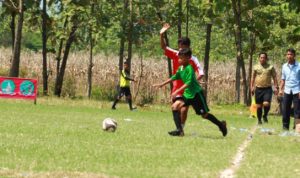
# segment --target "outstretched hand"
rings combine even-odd
[[[155,85],[151,85],[156,88],[161,88],[163,86],[160,84],[153,84]]]
[[[160,34],[162,34],[166,32],[170,27],[171,26],[167,23],[165,23],[160,31]]]

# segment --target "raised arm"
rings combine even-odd
[[[160,31],[160,40],[161,48],[164,50],[167,46],[164,38],[164,34],[170,27],[171,26],[167,23],[165,23]]]

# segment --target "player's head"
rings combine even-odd
[[[178,41],[178,45],[179,49],[188,48],[190,48],[190,44],[191,42],[189,38],[187,37],[181,37]]]
[[[126,69],[130,68],[129,67],[129,63],[130,62],[126,61],[123,63],[123,68]]]
[[[179,58],[179,63],[180,65],[184,65],[185,66],[189,64],[189,61],[191,57],[192,53],[191,49],[189,48],[182,48],[184,49],[180,49],[178,54]]]
[[[290,48],[288,50],[287,48],[286,54],[286,58],[289,60],[293,60],[291,61],[295,60],[296,53],[295,49],[291,48]]]
[[[265,64],[267,62],[268,58],[268,56],[266,52],[260,52],[259,55],[259,60],[261,64]]]

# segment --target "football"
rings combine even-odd
[[[111,132],[115,132],[117,128],[117,123],[114,119],[108,118],[107,118],[103,120],[102,125],[102,129],[105,131]]]

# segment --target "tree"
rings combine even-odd
[[[242,39],[242,35],[241,16],[241,12],[242,14],[241,7],[241,0],[232,0],[232,6],[234,14],[234,21],[235,19],[234,27],[235,35],[235,39],[237,54],[236,58],[237,62],[236,71],[236,102],[239,103],[240,99],[240,70],[242,70],[242,77],[243,83],[242,83],[244,87],[243,90],[244,96],[247,96],[247,91],[248,87],[247,84],[245,66],[243,56]],[[244,97],[244,104],[248,103],[247,102],[246,97]]]
[[[16,33],[14,43],[12,62],[9,74],[10,77],[18,77],[19,75],[20,56],[21,50],[21,43],[23,26],[24,16],[23,0],[19,0],[18,4],[19,6],[17,10],[18,12],[18,21]],[[15,7],[14,3],[11,0],[11,5]]]

